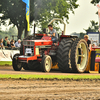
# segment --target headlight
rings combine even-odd
[[[39,55],[39,48],[34,49],[36,50],[36,55]]]

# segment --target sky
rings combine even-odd
[[[69,24],[67,24],[67,34],[69,34],[75,32],[79,33],[80,32],[86,32],[83,30],[88,28],[90,24],[90,20],[96,20],[94,21],[98,22],[98,15],[94,14],[98,11],[97,7],[90,3],[91,0],[78,0],[77,4],[78,3],[80,5],[79,8],[74,10],[75,12],[75,14],[70,13],[69,17],[70,19],[69,20]]]
[[[66,34],[70,34],[74,32],[78,33],[82,32],[86,32],[83,30],[88,28],[90,24],[90,20],[96,20],[94,21],[98,22],[98,15],[94,14],[98,11],[97,7],[90,3],[91,0],[78,0],[78,2],[76,2],[80,5],[77,9],[73,10],[75,11],[75,14],[70,13],[69,16],[69,24],[65,23],[67,24],[66,27],[67,29]],[[6,28],[3,26],[1,27],[4,29],[7,29],[7,26]],[[31,30],[33,30],[32,28]]]

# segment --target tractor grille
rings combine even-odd
[[[29,56],[34,56],[34,46],[24,46],[24,55]],[[26,53],[26,49],[31,49],[31,53]]]
[[[23,41],[23,45],[29,45],[34,46],[34,41]]]

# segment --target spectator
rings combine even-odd
[[[7,46],[7,42],[8,38],[6,35],[4,42],[3,40],[3,45],[6,46]]]
[[[21,47],[21,40],[20,39],[15,43],[15,47]]]
[[[7,47],[11,47],[10,41],[8,39],[7,43]]]
[[[88,45],[90,51],[91,47],[91,41],[89,40],[89,36],[87,35],[85,35],[84,38],[86,41]]]
[[[99,47],[94,44],[92,46],[93,47]]]
[[[15,44],[17,42],[15,39]]]
[[[3,39],[1,39],[0,42],[0,47],[3,48],[4,47],[3,43]]]
[[[11,48],[14,48],[15,46],[14,40],[11,40]]]

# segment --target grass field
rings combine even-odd
[[[100,79],[100,75],[21,75],[23,74],[19,75],[13,75],[11,74],[12,75],[8,74],[3,75],[5,74],[0,74],[0,79],[6,79],[4,78],[8,79],[12,78],[10,79],[49,79],[47,80],[52,79],[62,79],[60,80],[67,79],[76,79],[74,80],[79,79]],[[8,66],[12,65],[12,62],[7,61],[5,62],[6,61],[2,61],[0,62],[0,66],[10,65]]]
[[[12,62],[10,61],[0,61],[0,66],[11,65],[12,65]]]
[[[0,74],[0,79],[6,79],[4,78],[8,79],[12,78],[10,79],[49,79],[47,80],[52,79],[62,79],[60,80],[67,79],[76,79],[74,80],[79,79],[100,79],[100,75],[10,75],[8,74],[4,75]]]

